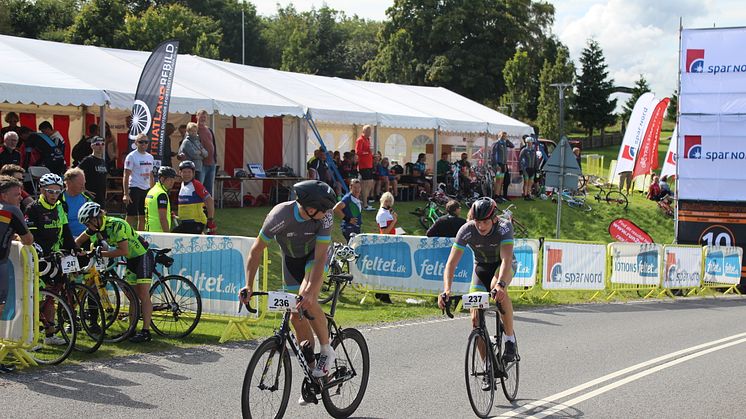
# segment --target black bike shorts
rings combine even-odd
[[[470,292],[476,292],[483,291],[490,292],[492,280],[501,265],[501,262],[495,262],[493,263],[477,263],[475,266],[475,274],[476,278],[474,278],[470,287]]]
[[[126,216],[132,216],[145,215],[145,199],[148,191],[138,188],[131,187],[129,190],[129,196],[131,200],[131,203],[127,204],[126,211]]]
[[[155,255],[151,250],[147,250],[146,253],[140,256],[127,260],[127,268],[125,274],[125,279],[130,285],[151,284],[155,266]]]

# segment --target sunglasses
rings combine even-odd
[[[96,142],[91,144],[93,146],[102,146],[105,144],[102,142]]]
[[[138,141],[137,144],[148,144],[148,141]]]
[[[55,195],[61,194],[64,191],[60,190],[44,188],[46,189],[42,189],[47,193]]]

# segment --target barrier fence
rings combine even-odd
[[[25,352],[30,349],[37,340],[38,327],[36,327],[39,316],[38,307],[35,303],[36,291],[39,285],[38,278],[38,258],[36,252],[32,246],[22,246],[17,242],[13,242],[9,253],[8,262],[1,267],[7,269],[7,276],[9,283],[9,292],[4,309],[0,314],[0,363],[11,353],[22,366],[36,365],[35,361]]]
[[[622,291],[645,291],[645,298],[652,296],[661,284],[661,265],[663,246],[652,243],[626,243],[619,242],[608,244],[609,266],[609,288],[611,292],[607,296],[607,301]]]

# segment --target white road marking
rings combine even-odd
[[[438,319],[408,323],[403,323],[384,326],[366,328],[362,330],[383,330],[392,329],[429,324],[439,323],[457,320],[464,319],[469,319],[469,316],[457,316],[453,319],[447,318],[442,319]]]
[[[746,336],[746,333],[740,333],[735,335],[683,349],[625,368],[579,385],[526,405],[514,410],[503,413],[498,417],[502,418],[506,418],[518,416],[523,414],[527,411],[555,402],[563,398],[587,389],[602,383],[627,374],[640,369],[684,355],[691,352],[699,351],[706,348]],[[640,376],[634,379],[641,378],[649,374],[699,356],[740,343],[746,342],[746,339],[741,339],[734,342],[726,343],[725,345],[709,349],[705,351],[695,353],[634,375],[628,378]],[[610,387],[604,392],[630,382],[625,379],[595,390],[598,391]],[[583,395],[570,401],[560,404],[564,407],[554,411],[555,413],[563,408],[570,406],[570,402],[577,400],[575,403],[580,402]],[[542,414],[553,409],[549,409],[536,414]],[[597,395],[603,393],[594,394],[594,392],[586,393]],[[614,386],[618,383],[622,384]]]

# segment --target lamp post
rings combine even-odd
[[[557,195],[557,203],[558,201],[556,220],[556,238],[560,239],[561,216],[562,196],[562,192],[564,188],[565,164],[565,147],[562,146],[562,139],[564,135],[564,97],[565,89],[572,85],[569,83],[554,83],[549,85],[558,88],[559,98],[559,135],[560,141],[559,145],[560,151],[560,160],[559,189]]]

